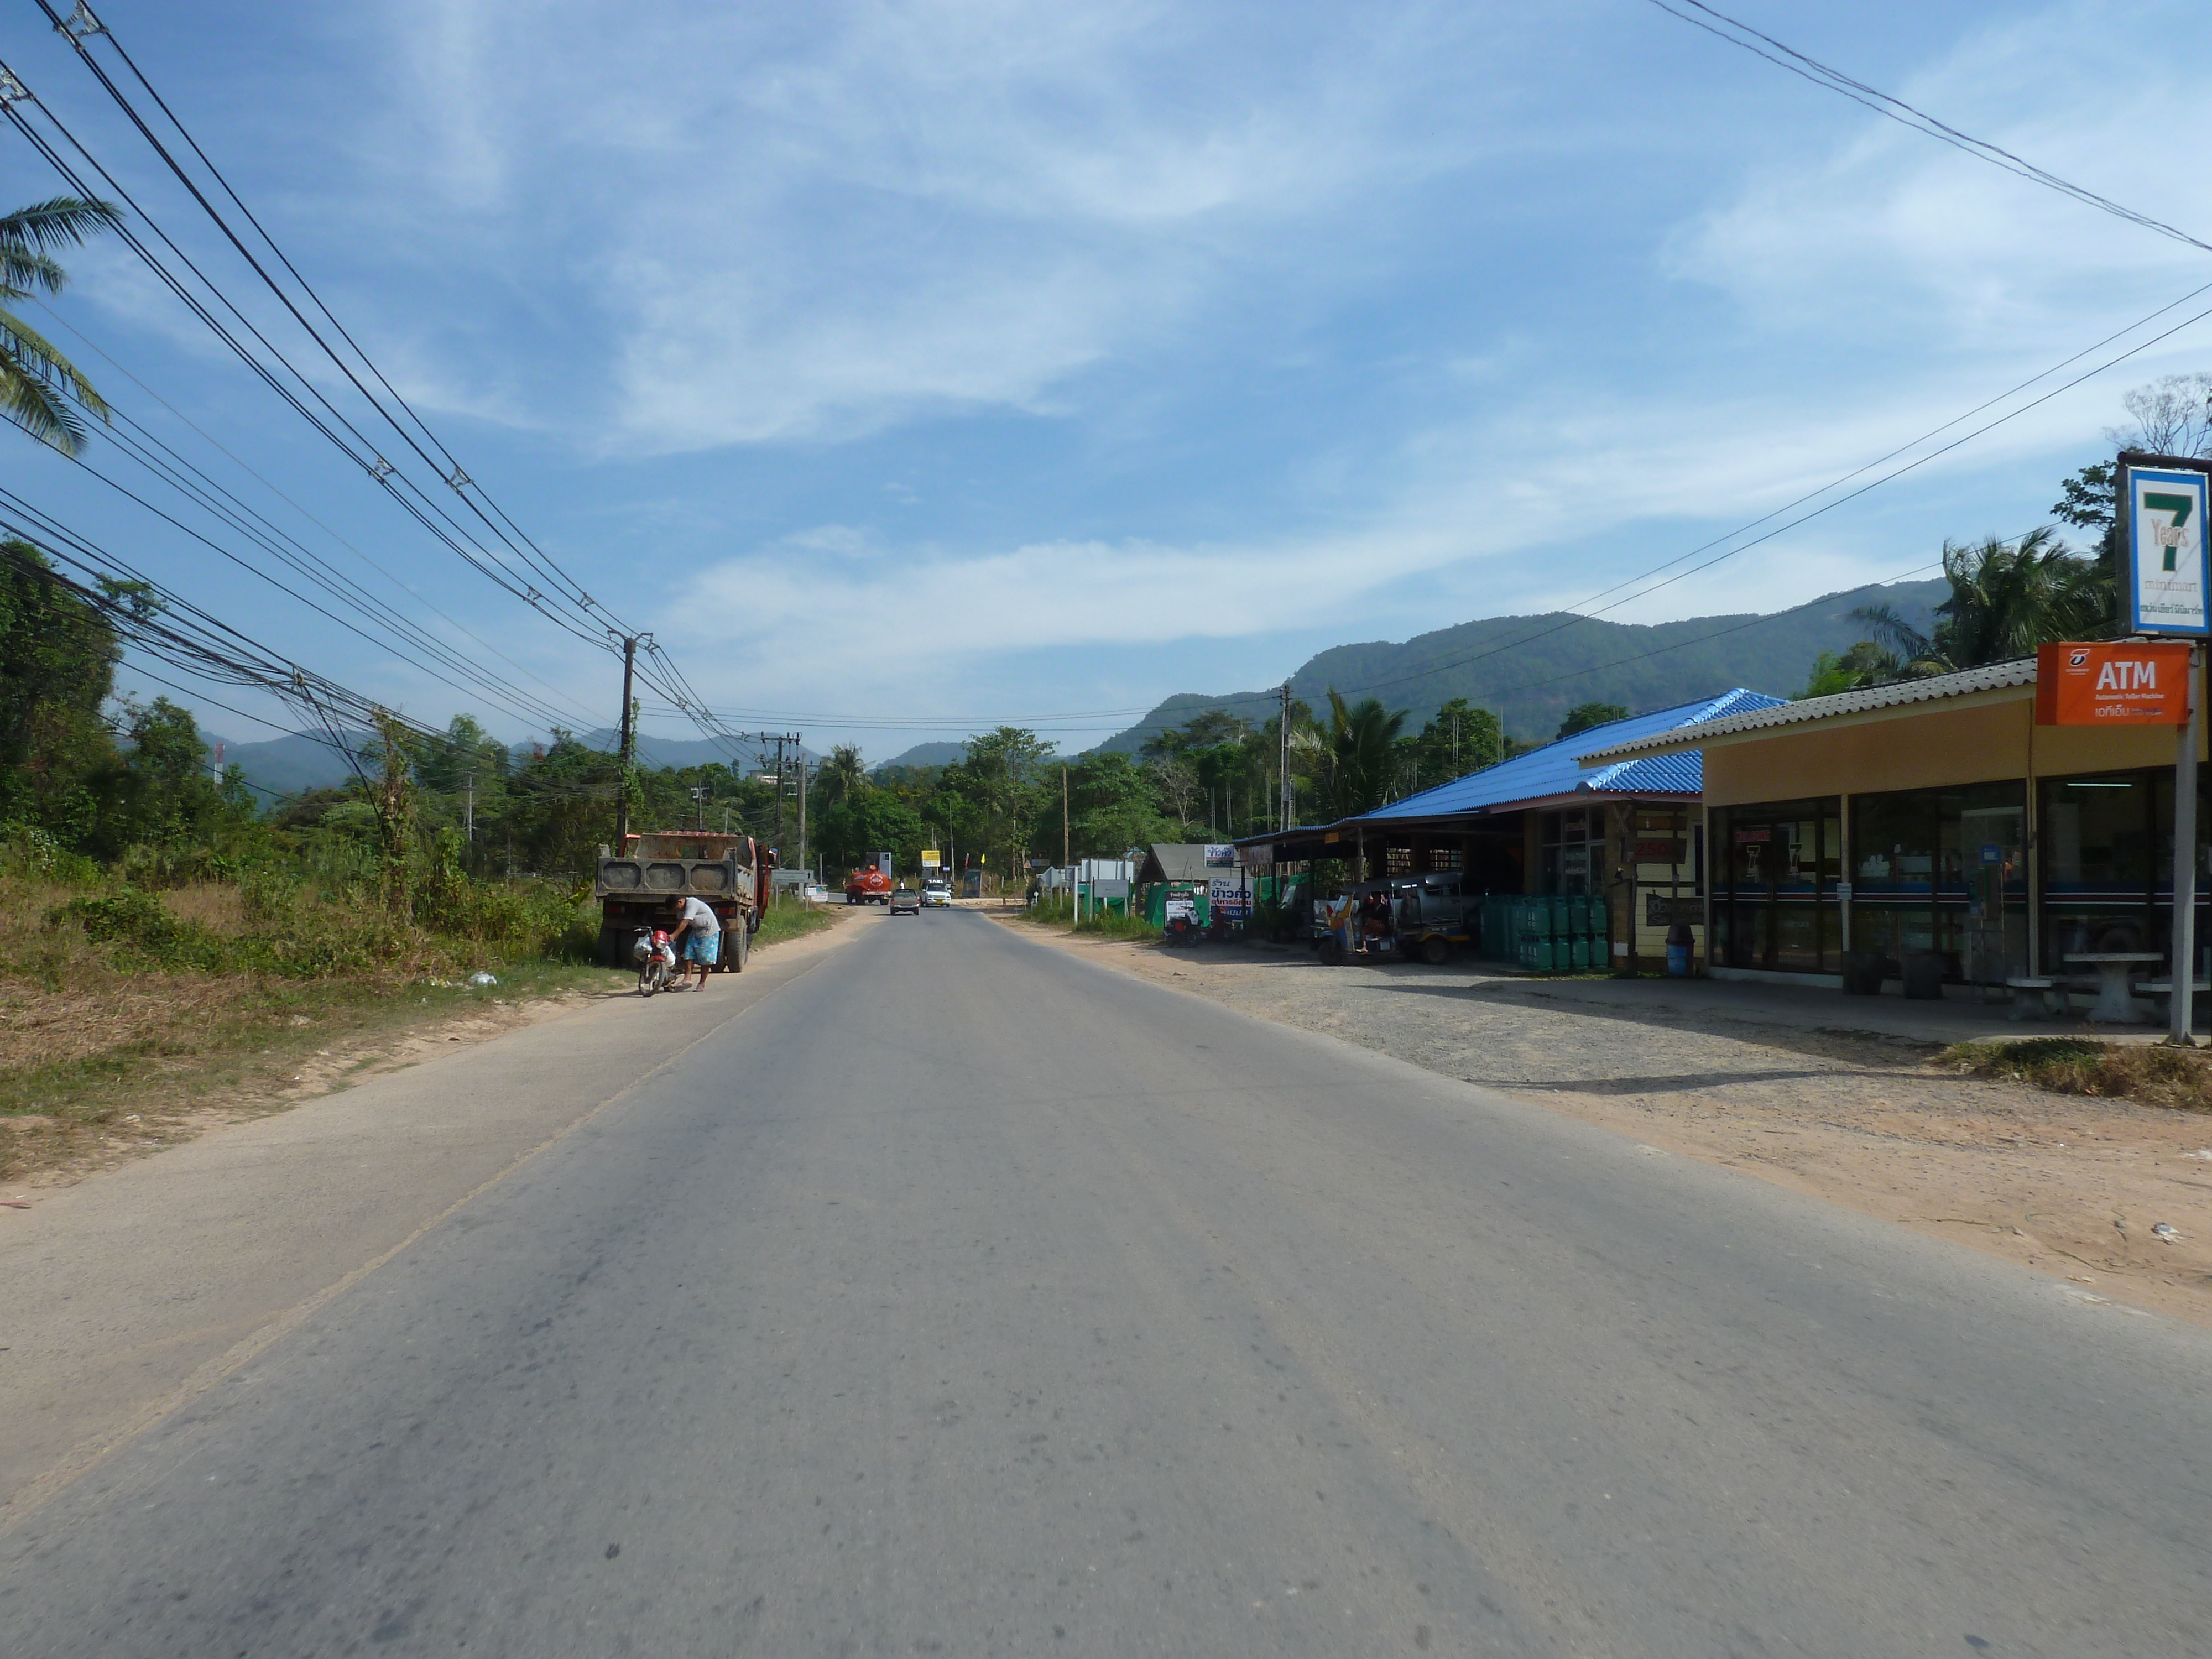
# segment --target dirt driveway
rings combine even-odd
[[[1929,1063],[1941,1044],[1875,1033],[1775,1023],[1626,997],[1595,1005],[1556,983],[1495,974],[1472,964],[1322,967],[1305,953],[1229,947],[1170,952],[1153,945],[1077,937],[1010,921],[1036,938],[1263,1018],[1329,1034],[1442,1074],[1490,1085],[1629,1136],[1655,1150],[1722,1164],[2045,1271],[2094,1295],[2212,1325],[2212,1118],[2127,1103],[2058,1095],[2021,1085],[1946,1074]],[[2170,1243],[2150,1231],[2163,1222],[2183,1237]],[[1835,998],[1835,1019],[1850,1018],[1850,1005]]]

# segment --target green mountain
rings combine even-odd
[[[1332,687],[1352,699],[1371,693],[1392,708],[1413,710],[1414,724],[1454,696],[1498,711],[1509,734],[1528,741],[1551,738],[1568,709],[1588,701],[1623,705],[1633,714],[1674,706],[1741,687],[1786,696],[1802,688],[1820,651],[1843,651],[1868,634],[1849,614],[1856,607],[1886,603],[1923,632],[1949,588],[1944,580],[1873,586],[1827,596],[1784,611],[1715,616],[1651,625],[1622,623],[1562,613],[1474,620],[1398,642],[1379,641],[1334,647],[1311,658],[1291,678],[1293,695],[1318,708]],[[1279,706],[1273,690],[1221,695],[1176,694],[1100,748],[1134,752],[1151,737],[1217,708],[1261,722]]]

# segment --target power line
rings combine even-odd
[[[1650,0],[1656,8],[1697,28],[1904,125],[2078,202],[2186,245],[2212,253],[2212,245],[2166,222],[2066,179],[1996,144],[1966,134],[1910,104],[1815,59],[1699,0]],[[1678,8],[1687,5],[1704,16],[1695,16]]]

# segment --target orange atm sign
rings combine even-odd
[[[2039,647],[2036,712],[2037,724],[2061,726],[2182,726],[2188,723],[2188,671],[2191,648],[2188,645],[2115,642],[2057,642]]]

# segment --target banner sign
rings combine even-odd
[[[1678,922],[1702,926],[1705,921],[1705,899],[1693,896],[1672,896],[1647,891],[1645,895],[1645,926],[1653,927],[1668,927]]]
[[[2208,562],[2206,521],[2212,507],[2206,472],[2123,465],[2124,496],[2121,501],[2129,551],[2129,632],[2141,634],[2212,635],[2212,562]]]
[[[2188,723],[2188,667],[2191,647],[2185,645],[2113,642],[2052,642],[2039,647],[2035,721],[2044,726],[2180,726]]]
[[[1232,844],[1206,844],[1205,848],[1205,865],[1210,868],[1233,868],[1237,866],[1236,849]]]
[[[939,849],[926,848],[921,850],[920,862],[924,870],[939,868],[940,861]]]

